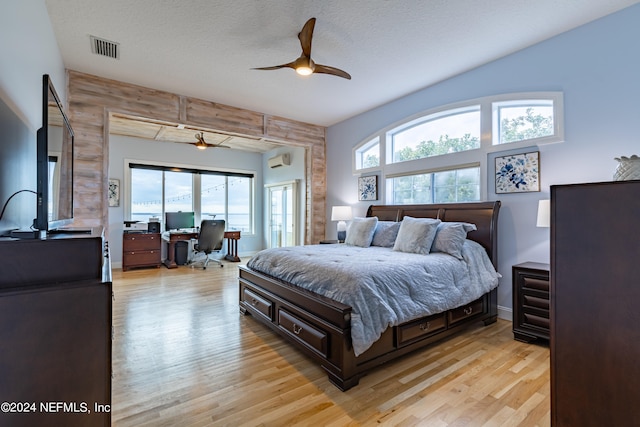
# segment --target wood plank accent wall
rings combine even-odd
[[[133,116],[160,120],[205,128],[210,130],[260,138],[285,145],[300,146],[306,148],[306,243],[316,243],[324,238],[326,210],[326,164],[325,127],[318,126],[216,103],[125,83],[67,69],[69,116],[75,135],[74,215],[79,226],[108,226],[108,204],[107,200],[109,145],[109,117],[111,113],[121,113]]]

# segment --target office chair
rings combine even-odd
[[[194,246],[194,258],[190,263],[193,268],[195,263],[198,263],[202,261],[195,259],[195,254],[204,253],[205,258],[202,262],[203,269],[205,270],[210,260],[219,264],[220,267],[224,267],[222,263],[219,259],[212,259],[208,256],[213,252],[221,252],[223,247],[224,234],[225,228],[225,220],[202,220],[199,233],[198,242]]]

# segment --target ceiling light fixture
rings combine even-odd
[[[208,145],[205,141],[203,136],[203,132],[200,132],[195,135],[197,142],[192,144],[197,148],[201,150],[207,149]]]
[[[309,58],[302,56],[294,61],[294,68],[296,72],[300,75],[307,76],[313,73],[315,68],[314,62]]]

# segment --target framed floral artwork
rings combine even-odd
[[[118,179],[109,179],[108,184],[108,207],[118,207],[120,199],[120,183]]]
[[[358,195],[360,201],[374,201],[378,199],[377,192],[377,174],[372,176],[358,177]]]
[[[495,158],[495,182],[497,194],[540,191],[539,151],[526,153],[507,155]]]

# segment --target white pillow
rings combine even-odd
[[[447,253],[459,259],[463,259],[461,251],[467,237],[467,233],[477,229],[474,224],[459,222],[443,222],[438,225],[435,237],[431,248],[431,252],[440,252]]]
[[[402,221],[392,250],[397,251],[421,254],[429,254],[437,229],[438,225],[441,221],[439,219],[425,218],[416,218],[405,216]]]
[[[360,218],[356,217],[351,222],[347,230],[345,244],[350,245],[364,247],[370,247],[378,221],[378,217]]]

